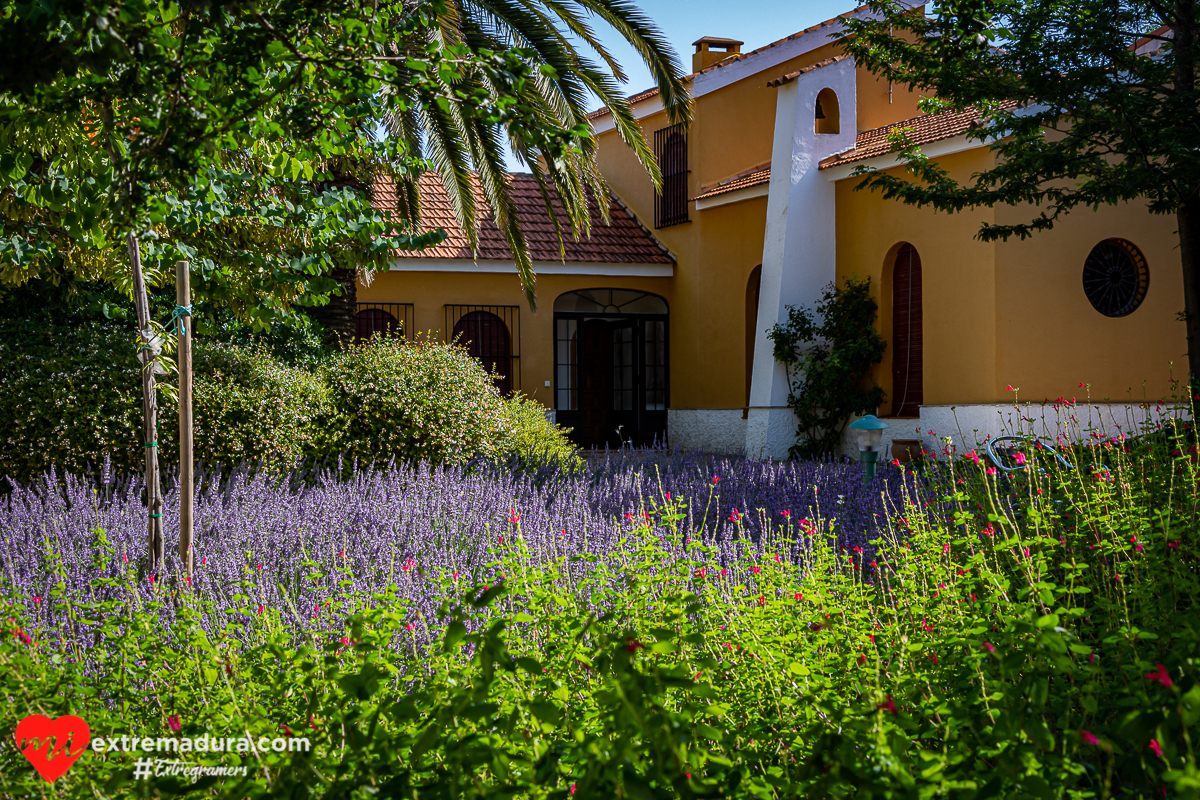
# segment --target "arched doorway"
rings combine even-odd
[[[892,356],[892,415],[899,417],[919,417],[919,409],[923,402],[922,272],[920,256],[914,246],[906,243],[898,250],[892,272],[892,334],[891,338]]]
[[[466,347],[470,355],[480,361],[484,368],[495,375],[495,384],[503,395],[508,395],[512,387],[512,372],[511,339],[507,326],[501,318],[487,311],[473,311],[462,316],[454,326],[452,339]]]
[[[554,303],[555,347],[555,402],[557,423],[573,429],[571,438],[583,447],[619,446],[624,443],[647,445],[665,436],[669,391],[668,305],[663,298],[643,292],[621,289],[589,289],[564,293]]]

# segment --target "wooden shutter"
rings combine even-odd
[[[892,283],[892,348],[893,378],[891,395],[893,415],[900,417],[918,417],[923,398],[922,274],[919,253],[910,245],[904,245],[897,254]]]

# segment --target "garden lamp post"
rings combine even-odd
[[[864,473],[864,485],[868,485],[875,474],[875,470],[881,446],[883,431],[891,426],[872,415],[868,414],[847,426],[856,432],[858,439],[860,455],[860,461],[863,465]]]

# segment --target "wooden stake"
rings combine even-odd
[[[187,575],[191,577],[193,565],[193,513],[194,491],[193,456],[192,384],[192,326],[190,314],[178,317],[178,386],[180,441],[180,479],[179,486],[180,508],[180,533],[179,554]],[[189,262],[180,260],[176,264],[177,306],[189,308],[191,304]]]
[[[150,328],[148,299],[137,240],[132,232],[126,236],[133,270],[135,302],[140,332],[143,340],[143,351],[146,355],[142,369],[144,422],[143,429],[143,445],[145,453],[145,474],[147,501],[148,567],[152,575],[163,566],[163,553],[162,501],[159,474],[157,431],[157,408],[155,386],[156,377],[155,372],[157,357],[150,346],[154,331]]]

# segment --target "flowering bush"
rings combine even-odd
[[[471,797],[1004,797],[1195,797],[1200,788],[1195,742],[1200,731],[1200,548],[1191,514],[1200,497],[1200,473],[1185,426],[1174,424],[1153,437],[1125,441],[1108,437],[1066,451],[1067,467],[1038,447],[1022,446],[1026,468],[1008,473],[969,458],[926,463],[915,476],[887,466],[867,491],[854,464],[762,464],[659,452],[641,461],[626,452],[589,465],[583,474],[454,467],[382,470],[342,483],[288,486],[239,475],[203,490],[197,510],[197,569],[190,583],[173,570],[152,577],[138,571],[144,517],[136,484],[108,486],[101,495],[76,482],[65,493],[19,489],[0,511],[8,634],[0,637],[4,731],[26,713],[80,714],[97,730],[150,737],[246,731],[311,738],[311,754],[196,755],[204,763],[250,763],[248,777],[202,787],[227,797],[385,795]],[[54,787],[59,796],[182,791],[170,777],[133,784],[131,754],[87,754]],[[40,781],[6,737],[0,747],[1,793],[36,795]]]
[[[505,413],[505,403],[489,375],[463,348],[423,341],[408,342],[392,337],[376,337],[336,355],[327,366],[332,406],[320,423],[321,436],[314,449],[313,456],[336,455],[348,462],[383,463],[393,460],[462,463],[477,458],[494,459],[501,455],[503,443],[512,435],[512,425]]]
[[[287,471],[297,465],[307,450],[311,450],[317,437],[318,423],[330,409],[329,391],[320,375],[284,364],[260,347],[245,348],[219,343],[203,343],[195,348],[194,371],[194,447],[200,461],[215,465],[234,465],[250,460],[271,472]],[[163,456],[168,464],[178,460],[178,423],[175,409],[169,406],[159,436]]]
[[[342,458],[344,463],[421,459],[462,463],[475,458],[498,459],[514,453],[526,461],[573,458],[574,449],[531,400],[502,399],[484,370],[459,347],[427,343],[407,345],[383,338],[320,361],[311,330],[292,337],[276,336],[293,366],[258,343],[243,345],[198,339],[194,349],[194,446],[197,460],[211,468],[231,467],[246,461],[279,475],[305,460],[330,463]],[[136,333],[130,327],[87,322],[64,328],[19,321],[0,321],[0,454],[0,476],[24,484],[49,471],[80,475],[107,462],[118,475],[139,471],[143,457],[141,390]],[[159,446],[164,466],[178,462],[178,422],[172,398],[164,394],[159,397]]]
[[[505,400],[504,414],[508,423],[508,433],[502,445],[504,452],[514,454],[519,462],[530,466],[553,461],[567,469],[579,467],[583,463],[575,447],[566,437],[566,431],[551,423],[547,417],[545,407],[533,400],[518,393]]]

